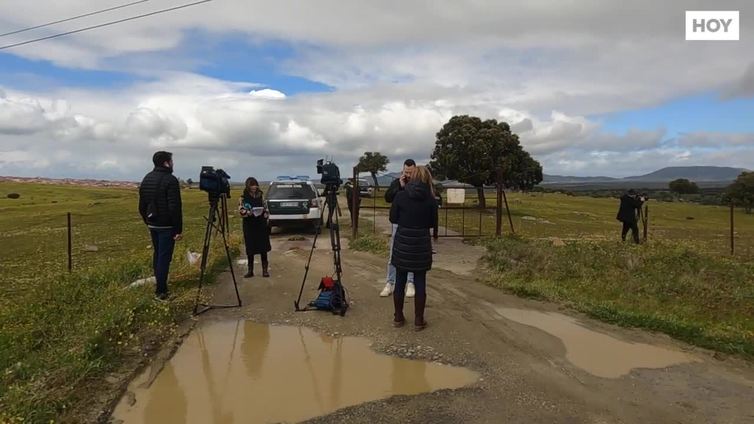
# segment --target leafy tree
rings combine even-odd
[[[669,188],[671,192],[678,194],[696,194],[700,192],[698,185],[694,182],[688,180],[688,179],[681,178],[671,181],[669,184]]]
[[[452,117],[436,135],[436,143],[430,164],[433,174],[439,178],[453,179],[472,185],[477,189],[480,209],[486,207],[483,186],[496,183],[496,167],[503,168],[503,182],[506,187],[529,190],[542,181],[542,166],[521,147],[517,134],[511,133],[509,124],[492,119],[483,121],[477,117],[463,115]]]
[[[186,184],[190,187],[192,187],[193,183],[193,180],[190,178],[189,177],[186,181]]]
[[[502,168],[503,170],[503,183],[506,187],[528,191],[532,190],[543,178],[542,166],[535,160],[531,157],[529,153],[522,149],[517,149],[510,155],[503,158]]]
[[[737,178],[726,190],[724,198],[725,202],[732,202],[737,206],[743,207],[747,214],[751,214],[754,207],[754,172],[742,172]]]
[[[378,191],[379,187],[376,174],[379,172],[385,172],[389,163],[389,159],[385,156],[378,152],[365,152],[359,159],[357,166],[358,172],[369,172],[371,175],[374,182],[374,186],[375,191]]]

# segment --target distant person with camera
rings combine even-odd
[[[616,219],[622,222],[622,227],[621,238],[625,242],[628,231],[631,229],[633,240],[636,244],[640,244],[638,222],[638,215],[642,206],[646,199],[644,196],[640,196],[635,190],[631,189],[620,198],[620,206],[617,214]]]
[[[432,243],[430,231],[435,225],[437,218],[437,205],[430,171],[425,166],[418,166],[410,179],[405,177],[404,189],[395,194],[390,211],[390,222],[397,225],[391,250],[391,262],[396,269],[396,282],[393,294],[395,312],[393,324],[398,328],[406,324],[403,312],[405,290],[409,273],[413,273],[415,290],[414,304],[415,308],[415,330],[423,330],[427,324],[424,318],[424,311],[426,303],[426,275],[432,264]]]
[[[269,213],[264,206],[263,193],[259,187],[258,181],[253,177],[248,177],[245,182],[245,187],[242,195],[239,201],[239,213],[243,219],[242,221],[243,231],[246,253],[248,261],[248,268],[244,278],[249,278],[254,276],[254,256],[258,254],[261,258],[263,277],[270,277],[267,252],[271,251],[270,234],[270,230],[268,224]]]
[[[167,283],[170,265],[172,259],[175,243],[182,239],[182,205],[179,180],[172,174],[174,165],[171,152],[159,151],[153,155],[154,169],[144,177],[139,187],[139,212],[143,220],[149,229],[153,248],[153,268],[156,281],[155,295],[158,300],[167,300],[169,293]]]
[[[403,190],[410,177],[416,171],[416,162],[412,159],[405,159],[401,176],[393,180],[389,188],[385,193],[384,198],[387,203],[392,203],[397,194]],[[394,291],[396,280],[396,269],[392,264],[390,256],[388,257],[386,284],[380,294],[381,297],[389,297]],[[408,273],[408,286],[406,292],[406,297],[412,297],[415,295],[414,278],[414,273]],[[397,223],[392,223],[392,227],[389,250],[391,256],[393,243],[397,227]]]

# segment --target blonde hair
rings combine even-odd
[[[430,189],[432,196],[435,196],[435,191],[433,183],[433,179],[430,170],[425,166],[420,165],[416,167],[414,175],[415,179],[424,183],[428,185]]]

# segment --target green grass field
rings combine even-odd
[[[131,281],[151,275],[151,250],[147,231],[136,212],[137,190],[2,182],[0,186],[0,418],[0,422],[47,422],[69,416],[86,404],[92,393],[103,388],[103,376],[110,372],[133,368],[151,347],[165,340],[190,311],[199,270],[186,262],[186,249],[200,252],[208,206],[206,194],[196,190],[183,190],[185,239],[177,245],[171,272],[171,289],[178,297],[168,304],[153,302],[152,287],[125,288]],[[754,271],[749,263],[754,243],[754,217],[736,210],[737,255],[729,256],[728,209],[684,203],[650,203],[650,241],[647,245],[635,246],[618,242],[617,200],[549,194],[512,194],[508,195],[517,238],[481,239],[487,246],[487,283],[518,294],[563,302],[606,321],[662,331],[692,343],[727,352],[754,354]],[[386,255],[387,238],[370,234],[369,205],[386,206],[379,193],[377,199],[363,199],[361,221],[362,236],[350,246]],[[447,212],[449,228],[471,234],[478,232],[479,215],[476,210]],[[66,212],[73,213],[73,273],[67,273]],[[495,234],[494,212],[482,212],[482,235]],[[211,258],[213,272],[226,265],[216,243]],[[554,247],[549,239],[555,236],[567,242],[565,247]],[[236,252],[241,240],[236,231],[231,244]],[[20,200],[4,197],[11,191],[21,194]],[[231,227],[238,231],[238,218],[232,218]],[[344,222],[344,235],[350,234],[350,226]],[[443,226],[446,218],[444,209],[439,216]],[[505,219],[504,234],[511,232]],[[477,199],[467,198],[469,206]]]
[[[145,346],[156,345],[170,335],[177,323],[185,319],[193,304],[193,292],[198,276],[198,267],[189,265],[185,254],[187,249],[201,251],[208,205],[206,194],[195,190],[184,190],[184,240],[177,244],[169,282],[176,299],[166,305],[152,300],[153,286],[130,289],[124,287],[136,279],[151,276],[151,244],[148,233],[137,213],[137,191],[133,189],[107,188],[86,188],[67,185],[49,185],[0,182],[0,278],[3,283],[0,294],[0,422],[46,422],[57,419],[86,404],[87,398],[102,382],[103,374],[136,365],[145,352]],[[73,273],[67,272],[67,212],[71,212],[73,227]],[[211,271],[215,272],[226,263],[216,243],[210,256]],[[12,192],[20,193],[21,199],[9,199],[4,196]],[[240,240],[235,234],[232,245],[236,251]],[[98,251],[88,251],[86,246],[96,246]],[[235,218],[230,226],[238,225]]]
[[[560,194],[528,193],[508,193],[507,197],[516,234],[529,238],[545,238],[556,237],[566,240],[619,240],[621,225],[615,218],[619,203],[618,199],[598,198]],[[730,210],[725,207],[676,202],[655,202],[649,201],[649,215],[648,240],[653,241],[680,241],[691,244],[710,253],[730,254]],[[464,210],[441,209],[439,215],[440,225],[466,235],[476,235],[480,233],[480,215],[481,219],[481,235],[486,236],[494,235],[496,224],[494,209],[480,211],[472,209]],[[738,208],[734,215],[736,236],[735,240],[737,256],[744,259],[754,256],[754,214],[748,215]],[[369,217],[372,212],[371,206],[383,207],[388,206],[379,195],[375,198],[363,198],[361,216]],[[504,214],[503,223],[503,234],[511,234],[508,218]],[[477,205],[477,196],[466,196],[466,206]],[[494,208],[497,202],[493,194],[486,199],[488,208]]]

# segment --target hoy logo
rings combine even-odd
[[[686,40],[739,40],[739,11],[686,11]]]

